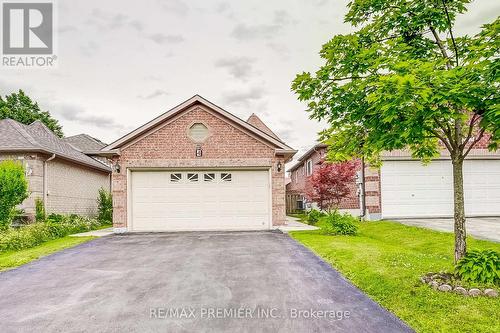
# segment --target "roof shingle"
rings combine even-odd
[[[62,158],[66,159],[95,168],[103,170],[110,171],[110,168],[97,160],[86,155],[62,139],[58,137],[40,121],[36,121],[29,125],[25,125],[14,120],[10,119],[2,119],[0,122],[0,151],[41,151],[51,154],[55,154]]]

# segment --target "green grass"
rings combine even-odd
[[[110,224],[105,224],[103,225],[102,225],[92,230],[92,231],[95,230],[99,230],[111,228],[114,225]]]
[[[453,234],[433,231],[426,229],[407,226],[391,222],[366,222],[360,224],[359,236],[330,236],[322,235],[317,231],[290,232],[290,235],[328,262],[373,299],[405,321],[418,332],[500,332],[500,299],[482,297],[474,298],[435,291],[420,282],[418,278],[428,272],[453,271]],[[477,240],[468,238],[468,249],[492,249],[500,252],[500,244],[491,242]]]
[[[0,271],[11,269],[22,265],[45,256],[64,249],[69,248],[88,241],[96,237],[75,237],[67,236],[65,237],[45,242],[42,244],[32,248],[16,251],[11,251],[0,253]]]

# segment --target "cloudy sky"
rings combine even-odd
[[[291,82],[297,73],[304,71],[314,71],[321,63],[318,53],[322,45],[335,34],[348,33],[351,28],[342,22],[348,0],[258,0],[254,1],[194,0],[150,0],[136,1],[56,0],[56,41],[57,67],[50,69],[11,69],[0,66],[0,94],[5,95],[22,88],[45,109],[50,111],[62,123],[66,136],[84,132],[109,143],[197,93],[245,120],[254,111],[287,143],[302,152],[313,144],[322,125],[308,119],[304,104],[298,102],[290,89]],[[491,21],[500,14],[500,2],[489,0],[475,0],[468,13],[459,18],[456,29],[461,34],[475,34],[481,25]]]

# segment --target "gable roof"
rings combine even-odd
[[[101,141],[89,135],[85,134],[79,134],[72,136],[63,138],[63,140],[71,145],[76,149],[85,153],[85,152],[96,151],[101,149],[108,145]]]
[[[277,135],[254,113],[252,113],[252,115],[247,119],[247,123],[248,123],[253,126],[267,134],[281,141]]]
[[[312,154],[320,149],[326,148],[328,147],[327,145],[322,143],[318,143],[311,148],[305,153],[300,157],[298,158],[297,163],[292,166],[288,171],[293,171],[303,164],[303,161],[311,156]]]
[[[29,125],[23,124],[11,119],[2,119],[0,122],[0,133],[3,133],[0,137],[0,152],[17,152],[21,151],[30,152],[40,152],[50,154],[56,154],[56,156],[80,164],[105,171],[111,171],[109,167],[77,150],[71,145],[58,137],[40,121],[36,121]]]
[[[276,149],[280,150],[284,153],[292,156],[297,152],[295,150],[277,138],[250,124],[198,95],[196,95],[187,100],[138,128],[115,141],[102,149],[103,152],[113,150],[118,148],[138,137],[149,130],[178,114],[186,110],[190,107],[196,104],[200,104],[205,106],[218,113],[227,119],[235,123],[247,131],[255,135],[264,141],[273,145]]]

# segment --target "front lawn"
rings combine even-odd
[[[293,238],[302,243],[328,262],[373,299],[405,321],[418,332],[500,332],[500,299],[483,297],[474,298],[435,291],[420,282],[419,278],[427,272],[452,271],[453,265],[453,234],[433,231],[426,229],[407,226],[391,222],[365,222],[360,224],[359,236],[331,236],[321,235],[319,231],[302,231],[289,233]],[[493,249],[500,252],[500,244],[468,238],[468,249]]]
[[[0,253],[0,271],[14,268],[55,252],[83,243],[95,238],[96,237],[75,237],[67,236],[65,237],[49,241],[35,247],[27,249]]]

